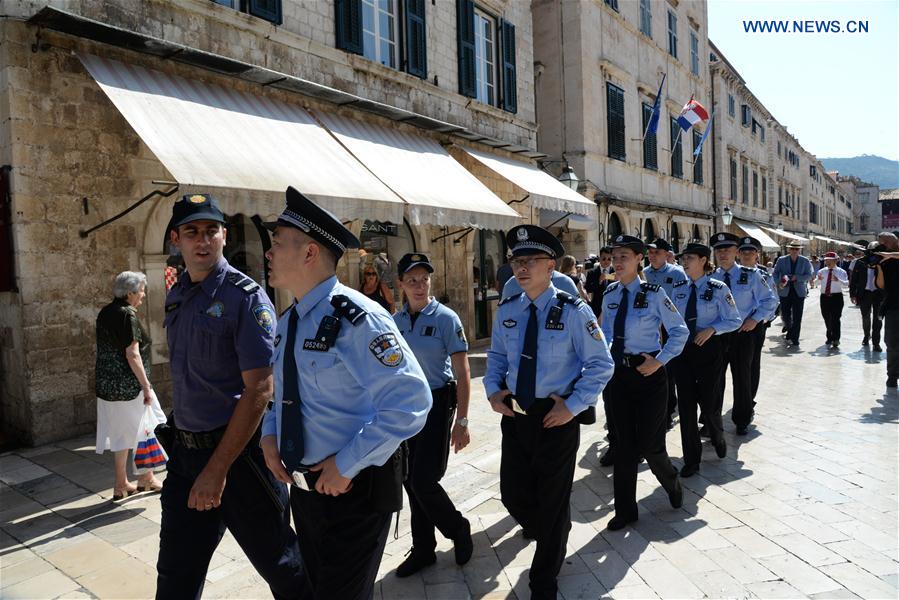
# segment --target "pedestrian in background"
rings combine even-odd
[[[883,259],[876,264],[876,286],[884,292],[884,298],[881,308],[884,319],[884,339],[887,349],[887,376],[886,387],[895,389],[899,380],[899,251],[886,251],[876,253]],[[894,247],[898,246],[896,237],[892,234],[886,235],[882,233],[879,237],[880,243],[888,242]]]
[[[160,491],[162,486],[152,471],[141,475],[135,486],[127,480],[127,451],[135,449],[143,416],[148,412],[152,421],[146,424],[151,430],[166,419],[149,379],[151,339],[137,315],[137,308],[141,306],[146,294],[146,277],[143,273],[126,271],[116,276],[113,286],[113,300],[100,311],[96,320],[96,351],[95,388],[97,400],[96,451],[99,455],[110,449],[114,454],[115,479],[113,500],[119,500],[138,491]]]
[[[814,278],[815,273],[808,258],[801,255],[802,246],[798,240],[794,240],[787,246],[789,255],[778,258],[773,271],[774,280],[778,282],[779,293],[781,308],[781,317],[785,334],[787,346],[798,346],[805,299],[808,294],[808,282]]]
[[[383,259],[379,257],[372,257],[366,256],[364,261],[362,270],[363,280],[359,288],[360,292],[370,299],[376,302],[391,314],[396,312],[395,302],[393,294],[391,289],[383,279],[383,274],[386,270],[386,266]]]
[[[811,255],[810,260],[813,270],[816,274],[820,270],[821,266],[821,262],[817,255]],[[816,277],[810,281],[810,287],[815,289],[817,282]]]
[[[824,267],[818,271],[816,277],[821,287],[820,304],[821,313],[825,323],[826,331],[826,344],[835,349],[839,346],[841,334],[841,316],[844,305],[843,296],[843,288],[849,285],[848,273],[842,268],[837,266],[838,256],[835,252],[827,252],[824,256]]]
[[[856,261],[856,265],[850,276],[850,298],[852,303],[859,306],[862,320],[863,336],[862,346],[866,346],[873,341],[872,351],[877,352],[882,352],[881,341],[881,332],[883,321],[881,306],[883,299],[883,291],[877,288],[876,281],[876,264],[882,259],[876,253],[885,249],[877,242],[870,242],[864,256]]]

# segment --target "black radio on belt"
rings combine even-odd
[[[633,308],[648,308],[648,303],[646,299],[646,293],[643,291],[641,291],[636,294],[634,301]]]
[[[713,289],[711,288],[707,288],[701,297],[704,301],[711,301],[713,298]]]

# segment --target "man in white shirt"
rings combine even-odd
[[[821,291],[820,300],[821,312],[825,322],[827,337],[826,344],[835,349],[839,346],[840,334],[840,321],[844,303],[842,294],[844,287],[849,288],[849,278],[845,270],[837,266],[838,256],[835,252],[827,252],[824,256],[824,267],[818,271],[817,276]]]

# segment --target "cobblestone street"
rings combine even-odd
[[[755,422],[747,437],[735,437],[728,415],[724,420],[730,454],[720,461],[707,443],[700,474],[685,480],[685,506],[674,511],[644,463],[638,484],[640,515],[635,527],[612,533],[605,528],[613,513],[611,469],[599,468],[598,457],[606,444],[601,424],[583,430],[573,495],[569,553],[558,580],[565,599],[609,597],[620,598],[896,598],[899,593],[897,474],[899,394],[885,391],[885,356],[862,347],[859,310],[848,306],[843,315],[843,339],[839,351],[826,350],[816,290],[806,303],[800,348],[784,349],[778,324],[769,329],[762,365],[762,378]],[[0,456],[0,595],[4,598],[137,598],[153,596],[160,510],[158,495],[135,496],[119,504],[112,504],[112,457],[95,455],[92,436],[40,447],[13,451]],[[476,551],[469,565],[456,567],[450,543],[440,542],[437,565],[405,580],[392,574],[410,546],[408,511],[401,513],[398,539],[390,539],[381,566],[376,598],[527,598],[527,570],[536,544],[527,544],[499,501],[499,416],[489,411],[479,377],[473,384],[471,447],[452,457],[444,485],[472,523]],[[204,598],[265,598],[271,594],[228,534],[210,564]],[[668,450],[678,467],[682,464],[678,427],[668,434]],[[483,373],[484,351],[471,355],[475,374]],[[729,386],[724,407],[732,403]]]

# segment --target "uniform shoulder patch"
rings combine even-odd
[[[356,304],[345,295],[336,295],[331,298],[330,302],[334,309],[335,316],[344,318],[354,325],[358,325],[367,313],[366,311]]]
[[[459,328],[456,330],[456,334],[458,338],[462,343],[467,345],[468,344],[464,329],[465,328]]]
[[[672,312],[677,313],[678,311],[676,307],[672,301],[668,298],[665,298],[664,305]]]
[[[514,294],[502,300],[499,304],[499,306],[501,306],[511,301],[519,298],[524,292],[520,292],[515,294]]]
[[[256,306],[252,310],[257,324],[265,331],[270,334],[274,331],[275,320],[273,308],[266,304],[261,304]]]
[[[255,292],[259,289],[259,285],[254,282],[253,280],[238,272],[232,272],[227,275],[228,281],[248,294]]]
[[[725,299],[727,303],[728,304],[732,307],[736,307],[735,299],[731,293],[727,293]]]
[[[688,281],[685,279],[674,283],[672,287],[675,288],[687,285]]]
[[[595,319],[592,319],[587,322],[586,327],[588,333],[594,339],[598,341],[602,341],[602,336],[601,329],[598,323]]]
[[[708,279],[708,283],[711,287],[719,289],[724,287],[724,283],[718,280],[712,279]]]
[[[619,284],[619,282],[615,281],[617,282],[612,282],[609,286],[608,285],[603,293],[603,295],[610,293],[618,288]]]
[[[398,367],[402,362],[404,357],[402,349],[396,337],[393,333],[384,333],[375,337],[369,344],[369,349],[378,361],[385,366],[393,368]]]
[[[643,282],[640,286],[642,290],[647,291],[657,292],[661,289],[661,285],[649,283],[647,282]]]

